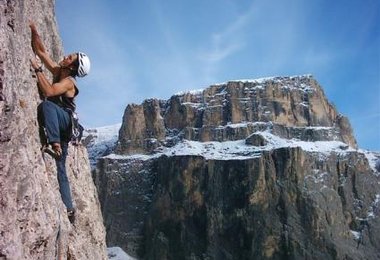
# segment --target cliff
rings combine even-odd
[[[147,99],[140,105],[130,104],[125,110],[117,144],[114,153],[99,159],[94,175],[107,231],[107,244],[120,246],[131,255],[148,259],[378,259],[380,255],[380,171],[375,167],[380,155],[358,149],[349,121],[329,103],[321,87],[313,77],[307,76],[279,77],[251,80],[239,80],[213,85],[203,90],[176,94],[168,100]]]
[[[36,79],[30,69],[30,64],[29,60],[33,55],[30,45],[30,38],[29,19],[33,19],[36,23],[47,50],[56,61],[63,55],[61,42],[57,29],[54,12],[54,1],[44,0],[39,1],[25,0],[0,1],[0,217],[0,259],[107,259],[104,228],[96,189],[91,177],[90,166],[86,149],[82,146],[70,148],[67,162],[68,172],[74,203],[77,209],[77,216],[75,225],[71,225],[67,218],[66,210],[61,199],[57,181],[55,163],[49,156],[41,154],[37,120],[37,106],[40,102],[40,98],[37,88]]]
[[[130,154],[139,152],[144,153],[149,153],[159,146],[166,145],[167,137],[174,133],[181,133],[184,139],[204,142],[211,141],[219,141],[243,139],[259,129],[251,124],[240,124],[250,122],[258,122],[274,125],[272,132],[281,136],[307,138],[307,130],[316,127],[324,127],[328,135],[322,138],[343,141],[355,149],[357,145],[347,118],[338,113],[334,107],[329,103],[322,89],[316,80],[310,75],[298,77],[278,77],[239,81],[231,81],[226,83],[214,85],[202,91],[176,94],[166,102],[153,99],[147,100],[141,105],[128,105],[124,113],[122,126],[119,133],[119,144],[117,148],[117,153]],[[313,139],[313,135],[308,137]]]

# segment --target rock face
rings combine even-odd
[[[377,233],[379,229],[378,209],[379,203],[379,189],[378,178],[371,174],[365,157],[353,153],[340,158],[336,155],[321,159],[318,154],[313,155],[305,152],[300,148],[283,148],[264,153],[258,158],[243,160],[208,160],[199,156],[162,157],[157,162],[152,201],[145,223],[143,237],[144,241],[143,248],[144,256],[148,259],[334,259],[375,259],[379,257],[379,237]],[[354,234],[365,240],[364,245],[359,246]],[[350,161],[357,161],[357,167],[350,166]],[[373,213],[374,205],[377,211],[375,219]]]
[[[335,108],[328,102],[319,84],[310,76],[302,76],[300,77],[281,77],[244,81],[232,81],[222,84],[214,85],[202,91],[194,93],[184,93],[173,96],[169,101],[147,100],[141,105],[130,105],[126,108],[123,119],[124,124],[120,130],[118,152],[123,154],[144,153],[149,153],[161,145],[166,145],[166,137],[175,132],[181,132],[185,139],[204,142],[211,141],[219,141],[243,139],[258,129],[246,125],[236,126],[236,124],[248,122],[265,122],[275,126],[273,130],[274,134],[287,134],[289,138],[313,134],[305,127],[325,127],[330,129],[330,137],[324,136],[324,140],[332,139],[342,141],[356,149],[357,145],[348,120],[337,112]],[[309,136],[313,141],[313,136]]]
[[[380,155],[358,149],[348,119],[339,114],[327,100],[319,84],[310,76],[281,77],[244,81],[235,81],[211,86],[202,91],[177,94],[167,101],[147,100],[141,105],[130,105],[126,108],[115,153],[99,159],[95,176],[107,231],[107,243],[111,246],[120,246],[131,255],[148,259],[380,259],[380,173],[376,168]]]
[[[142,153],[151,151],[157,147],[158,143],[157,141],[165,139],[165,126],[163,118],[161,115],[161,108],[159,100],[150,99],[152,100],[147,100],[141,105],[128,105],[123,116],[123,122],[128,122],[128,124],[123,124],[119,132],[120,138],[120,144],[119,149],[121,153],[129,152],[134,153]]]
[[[40,101],[35,78],[30,70],[29,59],[33,56],[30,43],[29,19],[34,19],[48,51],[57,61],[62,55],[62,45],[57,31],[54,13],[54,2],[47,0],[36,1],[26,0],[0,1],[0,189],[0,259],[107,259],[104,228],[97,193],[91,177],[90,166],[86,149],[82,146],[70,148],[67,162],[68,172],[74,203],[77,208],[77,217],[75,226],[70,224],[67,218],[66,210],[61,199],[57,181],[55,163],[49,156],[43,156],[40,151],[41,144],[38,136],[37,115],[37,106]]]

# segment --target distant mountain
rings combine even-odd
[[[148,99],[140,105],[130,104],[125,111],[117,142],[112,153],[98,159],[97,168],[94,175],[107,231],[107,245],[120,246],[130,255],[145,259],[380,259],[380,173],[378,168],[380,154],[358,149],[349,121],[330,104],[318,82],[310,75],[289,77],[278,77],[248,80],[237,80],[213,85],[203,90],[178,93],[167,100]]]

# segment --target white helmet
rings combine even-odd
[[[89,57],[84,53],[80,52],[78,52],[78,67],[77,74],[79,77],[83,77],[87,75],[89,73],[90,69],[91,66]]]

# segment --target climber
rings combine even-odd
[[[71,54],[65,57],[58,63],[53,61],[47,52],[38,33],[34,22],[30,22],[29,26],[31,30],[31,43],[33,51],[39,58],[48,70],[52,73],[53,79],[52,84],[46,77],[42,68],[34,58],[30,60],[38,81],[38,87],[44,97],[44,101],[38,106],[38,121],[41,129],[44,129],[46,134],[42,140],[43,146],[42,150],[47,153],[53,156],[56,162],[58,182],[62,200],[66,207],[69,220],[72,224],[75,219],[75,210],[72,201],[70,187],[66,171],[66,160],[68,148],[68,144],[71,136],[71,123],[72,125],[71,115],[75,110],[74,98],[78,95],[79,91],[76,85],[76,76],[83,77],[89,73],[90,67],[90,61],[87,55],[81,52]]]

